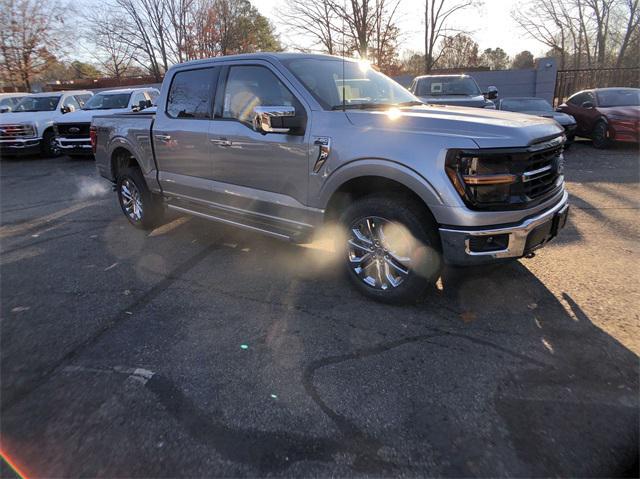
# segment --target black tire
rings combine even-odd
[[[41,147],[42,154],[48,158],[60,156],[60,150],[55,139],[55,133],[51,130],[46,130],[43,136]]]
[[[117,186],[117,194],[119,203],[125,216],[132,225],[140,229],[152,229],[161,224],[164,214],[164,210],[161,199],[152,193],[148,188],[140,169],[135,167],[128,167],[118,171]]]
[[[337,249],[342,257],[347,275],[358,291],[371,298],[382,302],[395,304],[413,302],[423,296],[427,289],[435,284],[442,270],[442,258],[440,241],[435,223],[429,212],[419,205],[399,196],[370,195],[362,198],[349,205],[340,217],[340,223],[347,234],[338,240],[342,243]],[[354,231],[362,232],[362,227],[366,224],[374,239],[377,235],[379,241],[365,243]],[[404,252],[400,255],[397,248],[388,247],[390,236],[396,236],[396,245],[400,245]],[[403,267],[408,273],[402,275],[397,266]],[[363,245],[367,247],[371,246],[371,252],[364,251]],[[392,282],[388,275],[399,275]],[[364,255],[368,255],[365,266]],[[363,258],[358,258],[357,254],[362,254]],[[360,245],[355,248],[354,241]],[[387,288],[383,287],[386,280]],[[378,234],[373,233],[377,228]]]
[[[609,147],[612,145],[612,141],[609,137],[608,131],[608,127],[607,123],[603,121],[599,121],[594,128],[592,135],[592,143],[595,148],[600,149],[604,149]]]

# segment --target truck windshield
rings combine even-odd
[[[124,109],[128,106],[131,93],[120,93],[116,94],[98,94],[93,96],[83,107],[84,110],[95,110],[118,109]]]
[[[528,111],[543,111],[548,112],[553,110],[550,104],[546,100],[539,98],[532,98],[530,99],[504,99],[501,103],[501,109],[504,110],[517,112]]]
[[[482,94],[477,84],[473,78],[464,76],[446,77],[436,77],[419,78],[416,90],[416,95],[420,97],[447,96],[476,96]]]
[[[376,71],[366,64],[361,62],[319,59],[296,59],[283,62],[289,69],[304,85],[325,109],[341,109],[343,105],[347,108],[357,108],[399,106],[422,103],[404,88],[386,76]]]
[[[25,98],[15,107],[15,112],[27,112],[50,111],[55,111],[57,107],[59,101],[61,97],[59,96],[49,96],[45,97],[31,97]]]

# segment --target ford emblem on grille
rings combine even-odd
[[[69,127],[69,132],[72,133],[78,133],[80,132],[80,128],[76,127],[71,127],[70,129]]]

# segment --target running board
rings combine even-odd
[[[249,220],[244,216],[232,214],[220,211],[214,211],[210,208],[203,207],[199,205],[191,204],[181,206],[171,203],[167,203],[166,206],[173,210],[229,225],[281,239],[297,243],[302,243],[308,238],[311,231],[295,231],[262,222],[255,220]]]

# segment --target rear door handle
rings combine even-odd
[[[227,139],[228,138],[218,138],[216,139],[210,139],[211,142],[220,146],[230,146],[232,145],[232,141]]]
[[[169,135],[157,134],[156,133],[155,138],[160,141],[165,142],[169,141],[171,138],[171,136]]]

